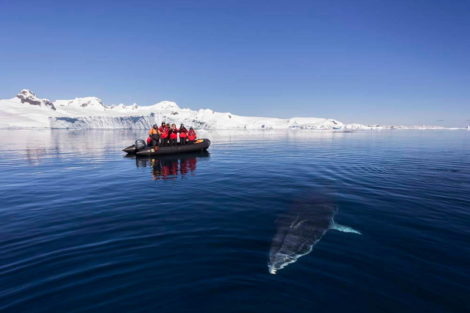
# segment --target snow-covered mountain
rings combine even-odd
[[[0,101],[0,128],[61,128],[84,129],[112,129],[116,128],[135,129],[146,129],[157,123],[165,122],[178,124],[182,123],[200,129],[302,129],[335,130],[375,129],[392,128],[377,125],[369,126],[358,124],[344,124],[334,119],[301,117],[288,119],[261,117],[249,117],[217,112],[207,109],[193,110],[179,107],[175,102],[164,101],[148,106],[139,106],[135,104],[127,106],[122,104],[111,106],[104,105],[101,99],[93,97],[76,98],[72,100],[58,100],[54,101],[38,98],[31,90],[24,89],[13,98]]]

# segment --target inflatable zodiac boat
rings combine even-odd
[[[206,151],[209,147],[211,143],[209,139],[197,139],[194,143],[190,143],[182,145],[167,146],[157,147],[147,147],[144,140],[136,140],[135,144],[125,148],[126,149],[121,150],[125,152],[129,155],[144,156],[154,156],[185,153],[194,152]]]

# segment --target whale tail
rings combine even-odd
[[[356,234],[361,235],[361,232],[354,229],[350,227],[344,225],[338,224],[333,222],[333,226],[332,224],[331,229],[339,231],[348,233],[352,233]]]

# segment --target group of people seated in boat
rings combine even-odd
[[[179,128],[176,128],[176,124],[170,124],[162,122],[160,128],[156,123],[149,131],[149,136],[147,139],[147,144],[152,147],[159,146],[171,146],[179,144],[183,145],[185,144],[192,143],[196,140],[197,136],[195,130],[191,127],[187,130],[185,126],[182,123]]]

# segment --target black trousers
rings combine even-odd
[[[161,146],[167,146],[169,143],[169,139],[167,138],[161,138],[160,143]]]
[[[152,139],[151,146],[158,146],[159,144],[159,139],[160,139],[158,135],[151,135],[150,138]]]

